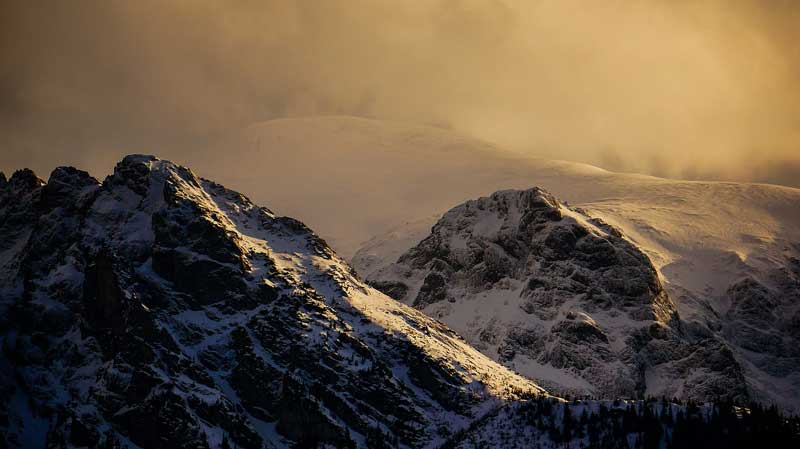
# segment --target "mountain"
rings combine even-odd
[[[56,168],[46,183],[27,169],[0,178],[0,406],[1,448],[77,447],[182,448],[332,447],[434,447],[520,395],[544,394],[538,386],[488,359],[443,325],[363,284],[327,244],[298,220],[278,216],[219,184],[197,177],[189,169],[151,156],[134,155],[124,158],[102,183],[74,167]]]
[[[736,321],[749,306],[745,305],[731,312],[731,305],[741,288],[760,290],[775,314],[762,320],[768,327],[754,323],[729,327],[728,333],[738,334],[737,352],[756,395],[787,406],[800,403],[800,366],[788,335],[796,335],[797,307],[792,261],[800,258],[800,189],[760,184],[671,180],[634,174],[614,173],[584,164],[524,157],[480,140],[439,127],[343,116],[270,120],[250,127],[222,151],[193,162],[216,178],[246,191],[283,212],[302,218],[323,236],[339,254],[352,261],[360,275],[368,278],[371,272],[396,261],[399,256],[427,236],[436,220],[454,205],[500,190],[541,187],[563,201],[615,226],[651,260],[683,320],[704,324]],[[297,173],[307,173],[315,182],[297,182]],[[242,170],[241,160],[247,161],[248,170]]]
[[[150,156],[136,155],[125,157],[102,183],[74,167],[58,167],[46,182],[27,169],[0,180],[0,448],[186,448],[439,447],[448,448],[586,445],[593,447],[709,447],[752,447],[755,441],[773,447],[797,447],[800,421],[755,405],[740,408],[729,402],[703,405],[646,401],[565,401],[480,354],[445,325],[364,285],[326,243],[298,220],[278,216],[219,184],[198,177],[185,167]],[[623,249],[647,286],[626,309],[643,320],[674,323],[674,311],[633,249]]]
[[[567,394],[589,394],[605,398],[654,396],[668,392],[678,396],[707,400],[722,398],[742,402],[749,398],[741,369],[728,346],[705,327],[682,321],[675,305],[666,292],[651,261],[617,229],[578,210],[569,208],[541,188],[520,191],[508,190],[462,204],[448,211],[434,226],[429,236],[403,254],[396,262],[374,272],[366,279],[371,285],[449,325],[486,354],[552,390]]]
[[[576,204],[572,209],[611,225],[651,260],[661,283],[674,304],[682,321],[713,336],[731,350],[746,381],[749,396],[794,411],[800,410],[800,359],[797,352],[797,324],[800,320],[800,278],[798,268],[800,255],[800,191],[779,186],[675,181],[629,175],[608,174],[600,177],[571,176],[566,174],[561,181],[569,192],[594,187],[594,194],[610,197]],[[377,274],[413,246],[406,242],[421,241],[430,234],[431,218],[409,222],[370,240],[353,256],[353,265],[366,279],[380,280]],[[647,391],[658,396],[687,396],[681,385],[663,381],[676,375],[656,368],[647,372],[651,379]],[[460,332],[466,324],[449,323]]]
[[[649,258],[682,320],[708,328],[728,342],[743,369],[752,395],[797,411],[800,400],[800,367],[793,343],[797,337],[796,260],[800,259],[800,189],[760,184],[672,180],[634,174],[615,173],[582,164],[526,158],[481,141],[441,128],[350,117],[316,117],[275,120],[252,126],[230,150],[238,157],[213,162],[226,182],[239,185],[308,220],[350,260],[362,277],[369,278],[374,272],[395,262],[402,254],[428,236],[433,225],[452,206],[494,191],[540,186],[571,206],[616,227]],[[314,183],[298,184],[273,166],[295,166],[316,176]],[[229,161],[244,159],[255,168],[251,176]],[[672,395],[681,392],[666,385],[661,394]]]

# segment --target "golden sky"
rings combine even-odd
[[[631,1],[525,0],[239,0],[233,1],[201,0],[74,1],[6,0],[0,6],[0,170],[30,166],[45,174],[56,165],[71,164],[107,171],[120,154],[133,151],[183,155],[190,163],[192,152],[209,150],[226,135],[260,121],[287,116],[347,114],[441,125],[529,155],[587,162],[615,170],[644,172],[669,177],[749,180],[800,185],[800,2],[789,0],[649,0]]]

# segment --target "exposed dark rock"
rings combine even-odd
[[[107,179],[105,183],[115,186],[124,186],[141,196],[146,196],[150,185],[152,163],[158,160],[155,156],[147,155],[128,155],[114,167],[114,174]]]
[[[544,334],[534,329],[528,329],[513,327],[507,333],[503,342],[498,348],[498,353],[502,362],[510,362],[520,353],[534,359],[538,358],[544,350],[546,338]]]
[[[728,313],[732,319],[742,319],[753,325],[763,328],[771,327],[776,318],[773,314],[778,303],[777,298],[770,292],[768,288],[751,278],[746,278],[729,287],[727,294],[732,302],[731,309]]]
[[[558,335],[565,340],[573,343],[580,344],[608,343],[608,338],[604,332],[594,323],[586,321],[577,321],[568,318],[568,319],[560,322],[552,328],[551,332]]]
[[[283,383],[282,394],[278,406],[279,417],[275,427],[280,433],[297,442],[297,448],[315,448],[327,444],[343,448],[355,447],[355,443],[347,436],[346,430],[332,422],[320,409],[318,404],[309,399],[308,393],[303,389],[303,385],[294,381],[290,377],[286,377]]]
[[[383,282],[377,281],[375,282],[370,282],[370,285],[375,288],[387,295],[393,298],[405,299],[408,290],[408,286],[401,282],[395,281],[391,281]]]
[[[127,299],[124,292],[121,288],[113,264],[113,259],[106,250],[102,250],[96,257],[93,263],[86,267],[83,296],[87,318],[96,329],[108,329],[117,336],[124,334],[126,329],[126,307]]]
[[[425,278],[417,296],[414,301],[414,306],[420,308],[446,299],[447,289],[447,280],[443,275],[432,270]]]
[[[114,416],[115,422],[120,427],[125,429],[131,441],[141,447],[154,448],[209,448],[208,444],[201,432],[199,424],[188,408],[183,398],[169,391],[157,391],[146,399],[143,406],[122,411]]]
[[[70,167],[57,167],[51,174],[46,184],[42,190],[42,203],[48,209],[52,209],[59,206],[74,207],[75,205],[70,203],[77,203],[81,200],[80,195],[84,189],[99,186],[99,182],[94,178],[90,176],[87,172]]]
[[[19,196],[32,192],[34,190],[39,188],[46,183],[41,179],[30,169],[22,169],[14,172],[8,182],[7,189],[13,194]]]
[[[157,246],[153,252],[153,269],[161,276],[174,284],[176,289],[188,294],[199,303],[205,305],[218,302],[234,294],[241,294],[247,289],[242,279],[243,273],[240,269],[212,260],[206,259],[191,253],[186,253],[178,249],[165,249]]]
[[[98,444],[100,437],[99,433],[93,425],[87,425],[79,420],[81,419],[73,418],[70,424],[70,443],[78,447],[93,447]]]

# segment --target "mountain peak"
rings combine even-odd
[[[106,184],[111,188],[124,186],[141,196],[147,196],[152,186],[155,190],[161,190],[163,183],[170,172],[180,171],[189,177],[194,178],[193,174],[187,169],[169,161],[163,161],[151,155],[132,154],[124,157],[114,168],[114,173],[106,179]]]
[[[520,395],[544,393],[538,386],[482,356],[444,325],[369,288],[316,234],[299,221],[279,216],[218,184],[197,177],[187,168],[149,156],[134,155],[123,159],[101,185],[84,171],[69,167],[56,168],[46,185],[28,171],[12,177],[13,184],[39,188],[40,193],[20,201],[0,202],[0,336],[5,350],[0,354],[0,403],[8,418],[1,422],[4,444],[11,447],[43,447],[64,442],[76,447],[129,442],[139,447],[220,447],[223,434],[239,447],[258,449],[268,442],[283,446],[373,447],[376,440],[417,447],[434,446]]]
[[[508,189],[495,192],[489,196],[489,199],[494,202],[514,200],[517,207],[522,210],[541,209],[559,209],[561,204],[552,194],[537,186],[527,189]]]
[[[603,307],[620,307],[641,318],[669,321],[675,312],[674,307],[666,298],[655,269],[645,255],[607,224],[564,206],[551,194],[539,187],[525,190],[503,190],[486,197],[468,201],[450,210],[435,224],[429,237],[400,257],[398,263],[408,263],[416,268],[468,270],[472,287],[489,286],[505,278],[523,280],[537,269],[531,265],[534,261],[542,270],[557,265],[569,265],[571,284],[587,286],[581,279],[591,272],[604,273],[605,280],[595,290],[589,289],[595,295],[593,301]],[[528,291],[533,292],[540,286],[536,277],[528,280]],[[627,278],[624,286],[609,282],[609,277],[620,280]]]
[[[7,188],[16,194],[21,195],[28,193],[45,184],[44,180],[38,177],[32,170],[26,168],[24,169],[16,170],[8,181]]]
[[[130,154],[125,156],[117,165],[127,165],[143,163],[147,164],[161,160],[154,155],[144,154]]]
[[[717,397],[746,398],[747,393],[740,381],[741,369],[721,343],[682,324],[675,305],[662,286],[657,272],[647,256],[615,228],[579,209],[572,209],[543,189],[505,190],[460,204],[445,213],[431,229],[430,234],[400,256],[395,263],[372,272],[366,282],[456,329],[484,353],[559,393],[632,397],[666,392],[710,399]],[[660,383],[649,382],[644,373],[649,370],[671,372],[661,376]],[[699,367],[707,370],[708,378],[690,379],[687,374]],[[707,360],[717,350],[726,362],[715,365]],[[695,359],[682,360],[691,353]]]

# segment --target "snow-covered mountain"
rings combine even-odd
[[[644,177],[638,193],[646,198],[648,185],[663,195],[652,194],[652,209],[633,199],[606,200],[570,208],[539,189],[501,192],[458,206],[445,214],[426,234],[426,220],[412,222],[372,239],[353,257],[353,264],[373,285],[447,323],[485,353],[558,392],[583,391],[604,395],[615,391],[607,385],[608,379],[632,392],[703,399],[718,397],[748,397],[794,410],[800,409],[800,363],[796,322],[800,322],[800,245],[791,241],[796,232],[791,223],[794,190],[777,187],[673,182]],[[627,291],[643,279],[650,285],[649,303],[669,312],[651,321],[660,332],[643,337],[649,323],[628,312],[620,315],[618,305],[627,303]],[[726,230],[719,209],[729,207],[726,203],[707,208],[706,214],[691,215],[705,202],[699,195],[704,192],[738,205],[758,194],[765,201],[740,208],[744,222],[732,222]],[[619,256],[606,261],[618,271],[587,270],[586,261],[596,240],[612,254],[635,254],[636,271]],[[769,232],[774,229],[772,241],[756,244],[740,234],[744,228]],[[560,332],[565,323],[594,330],[579,340]],[[743,261],[719,249],[739,240],[748,240],[750,246],[741,246]],[[598,306],[593,299],[598,287],[610,283],[621,288],[602,291],[612,306]],[[417,238],[421,242],[402,253],[401,247]],[[695,284],[705,278],[720,285]],[[567,246],[551,249],[566,237]],[[565,345],[575,354],[563,357]],[[757,207],[766,215],[755,216]],[[705,253],[696,249],[707,244]],[[661,338],[665,344],[654,345]]]
[[[398,261],[371,273],[366,281],[386,293],[448,324],[466,337],[469,342],[497,360],[546,386],[562,393],[591,394],[606,398],[672,394],[698,399],[722,398],[744,402],[748,397],[741,368],[729,348],[706,327],[681,321],[676,307],[664,289],[650,260],[615,228],[563,204],[546,191],[536,188],[522,191],[504,191],[459,205],[446,213],[434,226],[430,235],[399,257]]]
[[[800,190],[776,186],[673,181],[649,177],[611,174],[587,177],[576,173],[560,180],[572,194],[595,186],[593,195],[609,195],[608,199],[582,202],[575,209],[614,226],[651,260],[682,321],[713,336],[731,351],[745,379],[751,397],[792,410],[800,410],[800,361],[797,350],[800,301]],[[408,223],[370,240],[354,255],[353,264],[367,279],[380,280],[379,272],[397,260],[397,256],[410,248],[406,242],[423,240],[430,232],[428,219]],[[678,374],[668,364],[648,370],[644,375],[650,380],[646,390],[654,395],[691,396],[681,385],[668,381]],[[468,324],[448,321],[451,326],[462,332]],[[538,369],[542,376],[551,368],[549,364]]]
[[[441,214],[456,204],[500,190],[539,186],[571,205],[620,229],[625,237],[649,257],[683,320],[702,324],[741,342],[731,346],[744,368],[749,388],[758,396],[791,408],[800,402],[800,371],[790,335],[796,335],[797,307],[793,269],[800,254],[800,190],[780,186],[740,183],[668,180],[650,176],[616,173],[583,164],[527,158],[509,153],[493,145],[440,128],[351,117],[318,117],[274,120],[250,128],[242,141],[231,146],[229,161],[247,160],[253,175],[237,166],[227,169],[224,161],[213,160],[222,178],[308,220],[344,255],[350,259],[363,278],[390,264],[428,235]],[[737,292],[753,288],[760,294],[744,296],[768,298],[766,308],[748,306]],[[315,179],[313,183],[298,183],[290,178],[295,171],[277,170],[273,167],[300,167]],[[738,318],[755,310],[770,311],[759,323]],[[722,321],[730,324],[724,332],[720,328]],[[735,296],[740,306],[731,308]],[[680,393],[666,388],[664,394]],[[736,320],[747,325],[734,326]]]
[[[57,168],[46,183],[26,169],[0,181],[0,448],[183,448],[446,447],[556,447],[573,444],[594,447],[660,447],[673,440],[677,447],[751,447],[752,441],[769,442],[771,447],[797,447],[800,423],[761,408],[739,409],[728,403],[697,405],[626,401],[563,401],[479,353],[443,324],[370,288],[315,234],[299,221],[276,215],[235,192],[193,174],[189,169],[151,156],[128,155],[102,183],[82,171],[68,167]],[[615,307],[665,330],[674,320],[674,311],[642,258],[629,246],[617,241],[646,288],[630,294],[631,303]],[[582,338],[588,322],[576,315],[563,331]],[[582,226],[596,226],[595,233],[614,232],[602,224],[580,222]],[[539,191],[552,207],[558,203]]]
[[[0,179],[0,406],[1,448],[112,447],[119,442],[130,448],[315,447],[318,443],[336,447],[437,446],[511,399],[543,392],[538,386],[488,359],[443,325],[363,284],[337,255],[300,221],[278,216],[214,182],[196,177],[189,169],[152,156],[127,156],[102,184],[81,170],[67,167],[57,168],[46,183],[26,169]]]

